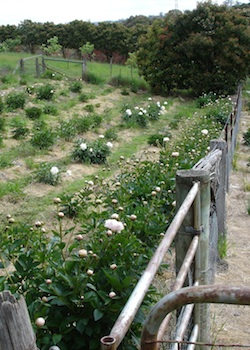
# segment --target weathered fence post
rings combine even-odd
[[[13,295],[8,291],[0,292],[0,350],[37,350],[35,336],[30,320],[25,300],[22,295],[18,301],[17,301]]]
[[[42,73],[45,73],[46,67],[45,60],[43,56],[42,58]]]
[[[37,57],[35,61],[36,71],[36,76],[39,77],[40,75],[39,63],[39,59]]]
[[[183,170],[177,171],[176,178],[176,204],[178,209],[181,205],[194,182],[200,182],[200,198],[195,202],[194,202],[182,224],[176,236],[175,242],[176,256],[176,264],[177,272],[180,268],[183,260],[193,237],[196,234],[200,235],[199,243],[195,261],[194,273],[190,272],[189,277],[185,282],[185,286],[192,285],[196,280],[201,285],[208,284],[209,278],[209,225],[210,203],[210,173],[206,170]],[[209,318],[209,305],[200,305],[195,308],[195,323],[199,324],[200,333],[199,336],[199,340],[206,343],[209,339],[209,326],[208,322]],[[197,213],[195,209],[200,200],[200,211]],[[200,228],[196,227],[197,222],[200,222]]]
[[[19,63],[20,61],[20,72],[23,73],[24,71],[24,60],[22,59],[20,59]]]
[[[228,186],[229,178],[228,180],[227,165],[227,145],[226,141],[220,139],[210,140],[210,149],[218,149],[222,151],[221,158],[219,164],[218,170],[216,176],[217,187],[215,195],[215,200],[217,216],[218,226],[218,231],[219,235],[226,235],[226,194]]]

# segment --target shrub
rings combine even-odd
[[[59,136],[67,141],[71,141],[78,132],[78,128],[77,130],[76,125],[74,121],[75,120],[71,120],[65,121],[67,120],[61,120],[58,128],[58,132]]]
[[[90,128],[93,122],[90,117],[81,117],[77,116],[72,119],[72,123],[73,123],[76,129],[78,134],[80,134],[88,131]]]
[[[27,117],[31,119],[36,119],[40,118],[40,117],[42,114],[42,110],[39,108],[34,106],[32,107],[26,108],[25,111]]]
[[[100,126],[103,120],[103,117],[101,115],[95,114],[90,116],[91,122],[92,127],[95,128]]]
[[[118,139],[118,135],[116,129],[114,128],[110,128],[106,130],[104,134],[105,138],[112,141],[116,141]]]
[[[83,88],[82,82],[78,80],[71,82],[69,86],[70,91],[76,93],[80,93],[82,90],[82,86]]]
[[[105,163],[108,156],[110,155],[111,151],[112,144],[110,142],[106,144],[101,139],[88,143],[83,139],[79,139],[75,144],[74,148],[71,155],[73,160],[84,163],[101,164]]]
[[[20,108],[24,108],[25,103],[26,101],[25,94],[21,92],[22,93],[16,92],[12,92],[7,95],[6,100],[5,102],[8,109],[9,110],[14,110]]]
[[[1,238],[4,251],[6,251],[4,264],[12,262],[16,268],[9,273],[0,277],[3,285],[15,295],[21,294],[25,298],[36,335],[36,342],[40,350],[48,349],[51,345],[57,345],[61,350],[72,349],[97,349],[101,337],[109,332],[131,292],[140,275],[140,271],[145,267],[148,255],[143,244],[128,230],[124,235],[124,229],[121,221],[119,225],[122,232],[111,231],[108,236],[106,224],[108,216],[95,214],[89,229],[93,233],[91,238],[87,243],[83,238],[82,233],[77,235],[71,230],[64,229],[65,222],[64,215],[56,204],[55,210],[58,214],[58,221],[53,223],[54,230],[46,234],[46,223],[37,221],[32,225],[9,224]],[[136,324],[132,329],[133,337],[124,341],[121,349],[136,349],[133,338],[139,336],[140,328]],[[44,327],[36,326],[35,321],[39,316],[46,320]],[[153,287],[146,297],[146,301],[152,300],[154,290]],[[142,309],[138,314],[141,322],[145,317]],[[143,309],[148,310],[146,302]],[[96,222],[96,228],[92,225]],[[61,199],[55,198],[57,202]],[[10,217],[9,222],[14,218]]]
[[[43,85],[37,88],[36,94],[38,99],[41,100],[51,100],[53,98],[54,94],[55,91],[53,86],[49,84],[45,84],[47,85]]]
[[[4,108],[4,103],[2,98],[0,95],[0,114],[3,112]]]
[[[89,99],[89,95],[85,93],[81,93],[79,96],[79,101],[82,102],[87,102]]]
[[[248,128],[246,132],[243,133],[243,137],[244,143],[245,145],[250,146],[250,128]]]
[[[62,79],[62,75],[59,74],[55,72],[48,69],[41,75],[42,78],[47,79],[56,80],[60,80]]]
[[[56,116],[58,113],[57,107],[54,105],[48,104],[44,106],[43,109],[43,113],[48,115],[52,115]]]
[[[88,72],[87,71],[84,77],[84,80],[88,83],[95,85],[100,85],[104,83],[105,81],[104,79],[100,77],[100,75],[94,73]]]
[[[85,106],[84,109],[85,110],[90,113],[94,112],[94,106],[91,104],[89,104]]]
[[[165,132],[164,134],[160,133],[150,135],[148,139],[148,144],[154,146],[158,147],[161,146],[161,147],[164,146],[167,141],[171,138],[171,133],[169,132]]]
[[[56,140],[56,135],[50,128],[45,125],[42,125],[40,128],[37,124],[33,130],[33,134],[30,141],[32,145],[32,146],[36,147],[40,149],[48,149],[54,145]]]
[[[0,133],[5,131],[6,121],[6,120],[2,115],[0,118]]]
[[[29,127],[28,129],[27,124],[25,120],[17,117],[16,119],[15,117],[11,123],[12,130],[11,130],[13,138],[19,140],[19,139],[23,139],[27,136],[29,132]]]
[[[57,185],[60,182],[61,178],[61,172],[58,168],[58,167],[49,163],[43,162],[37,166],[37,168],[34,173],[34,177],[35,181],[42,183],[49,184],[53,186]]]
[[[161,114],[165,113],[165,109],[166,109],[165,105],[168,105],[166,101],[162,106],[160,102],[154,103],[150,97],[148,100],[149,102],[147,106],[148,107],[140,107],[136,106],[135,108],[131,109],[126,106],[123,107],[123,115],[122,117],[125,122],[132,125],[136,124],[140,127],[145,128],[148,126],[149,122],[152,122],[158,120]]]

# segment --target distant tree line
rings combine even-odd
[[[74,50],[80,54],[79,48],[88,42],[94,45],[95,50],[102,52],[105,56],[108,62],[115,53],[127,58],[129,52],[135,52],[138,48],[138,38],[146,33],[149,27],[156,19],[163,18],[163,14],[159,16],[132,16],[127,20],[115,22],[106,22],[94,23],[77,20],[64,24],[55,24],[51,22],[37,23],[30,20],[25,20],[17,26],[13,25],[0,26],[0,44],[6,42],[13,45],[13,50],[17,43],[26,51],[30,53],[35,53],[37,49],[46,44],[49,39],[53,37],[57,37],[62,50],[62,54],[65,58],[69,49]]]
[[[69,23],[56,25],[50,22],[42,23],[35,23],[30,20],[25,20],[17,26],[9,25],[0,27],[0,46],[7,45],[9,49],[14,49],[18,46],[30,53],[34,53],[45,47],[52,38],[56,38],[54,45],[60,47],[60,53],[66,58],[72,51],[78,54],[82,59],[89,53],[97,59],[102,56],[108,62],[117,55],[123,58],[123,62],[133,59],[133,66],[137,65],[140,73],[148,82],[155,93],[168,94],[179,89],[185,89],[190,90],[196,95],[213,91],[221,94],[231,93],[235,91],[237,85],[249,75],[250,69],[250,4],[237,4],[232,6],[232,0],[228,0],[222,5],[214,4],[210,1],[198,3],[196,10],[182,12],[177,10],[173,10],[164,15],[145,17],[147,16],[132,16],[126,20],[114,22],[107,22],[93,23],[76,20]],[[96,55],[89,51],[89,47],[94,48]]]

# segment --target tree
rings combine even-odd
[[[234,93],[238,83],[245,79],[249,73],[250,65],[250,43],[249,20],[239,9],[231,7],[214,5],[210,2],[198,3],[196,10],[187,11],[183,14],[178,14],[175,19],[166,16],[164,23],[154,23],[147,36],[142,40],[138,55],[138,64],[140,72],[150,84],[152,88],[162,93],[168,93],[176,89],[191,89],[196,96],[206,92],[215,92],[221,94]]]
[[[52,55],[59,54],[62,46],[58,43],[58,37],[56,36],[53,37],[47,40],[47,45],[44,45],[43,43],[42,47],[44,51],[47,55]]]

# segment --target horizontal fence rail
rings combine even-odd
[[[157,336],[159,328],[166,315],[175,310],[186,305],[202,303],[220,303],[244,305],[250,305],[250,288],[244,287],[227,287],[219,285],[203,285],[205,286],[187,287],[171,293],[160,300],[152,309],[147,318],[142,332],[141,343],[141,350],[157,350],[158,348]]]

